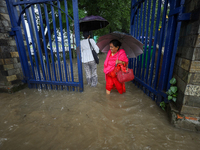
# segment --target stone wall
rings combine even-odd
[[[5,0],[1,0],[0,3],[0,91],[12,92],[18,87],[22,85],[23,74],[22,71],[16,44],[14,37],[10,37],[9,34],[9,33],[11,30],[11,26],[10,19],[8,13],[6,4]]]
[[[196,131],[200,131],[200,15],[199,13],[197,20],[183,21],[181,29],[177,51],[175,66],[174,71],[174,75],[177,80],[178,94],[175,111],[173,112],[172,119],[172,123],[177,127]],[[188,13],[193,12],[200,13],[200,1],[194,0],[185,0],[185,12]]]

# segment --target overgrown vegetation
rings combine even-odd
[[[169,96],[166,98],[170,101],[171,100],[174,102],[176,102],[178,93],[177,90],[178,92],[177,86],[175,86],[176,82],[176,79],[174,78],[173,77],[170,81],[171,86],[170,87],[168,91],[165,93]],[[165,110],[166,104],[164,101],[160,103],[160,107],[164,110]]]

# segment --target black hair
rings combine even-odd
[[[87,39],[89,37],[90,33],[90,31],[83,31],[83,35],[84,39]]]
[[[116,47],[118,47],[119,45],[118,51],[121,45],[121,42],[119,40],[115,39],[111,40],[110,43],[111,43]]]

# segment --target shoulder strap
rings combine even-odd
[[[90,40],[88,38],[88,40],[91,50],[95,50],[94,49],[91,44]]]

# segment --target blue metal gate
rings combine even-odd
[[[173,71],[176,53],[181,24],[181,21],[185,20],[189,20],[190,14],[184,14],[184,6],[185,0],[132,0],[131,13],[131,35],[132,35],[143,43],[144,43],[143,54],[134,59],[130,59],[130,65],[129,67],[134,69],[135,77],[135,84],[139,87],[149,96],[159,104],[162,100],[163,101],[167,102],[166,96],[167,98],[166,92],[170,86],[169,82],[173,75]]]
[[[72,0],[71,3],[66,0],[6,0],[8,10],[12,26],[12,30],[10,34],[11,35],[15,36],[17,46],[21,63],[24,76],[24,81],[27,82],[30,88],[37,87],[35,88],[50,89],[63,89],[72,90],[83,91],[83,80],[81,60],[80,47],[80,39],[78,17],[78,0]],[[70,28],[72,28],[71,30],[75,32],[75,43],[71,44],[74,37],[70,32]],[[69,9],[71,9],[71,13],[73,7],[73,20],[69,15]],[[72,56],[77,58],[73,60]],[[75,56],[75,51],[77,56]]]

